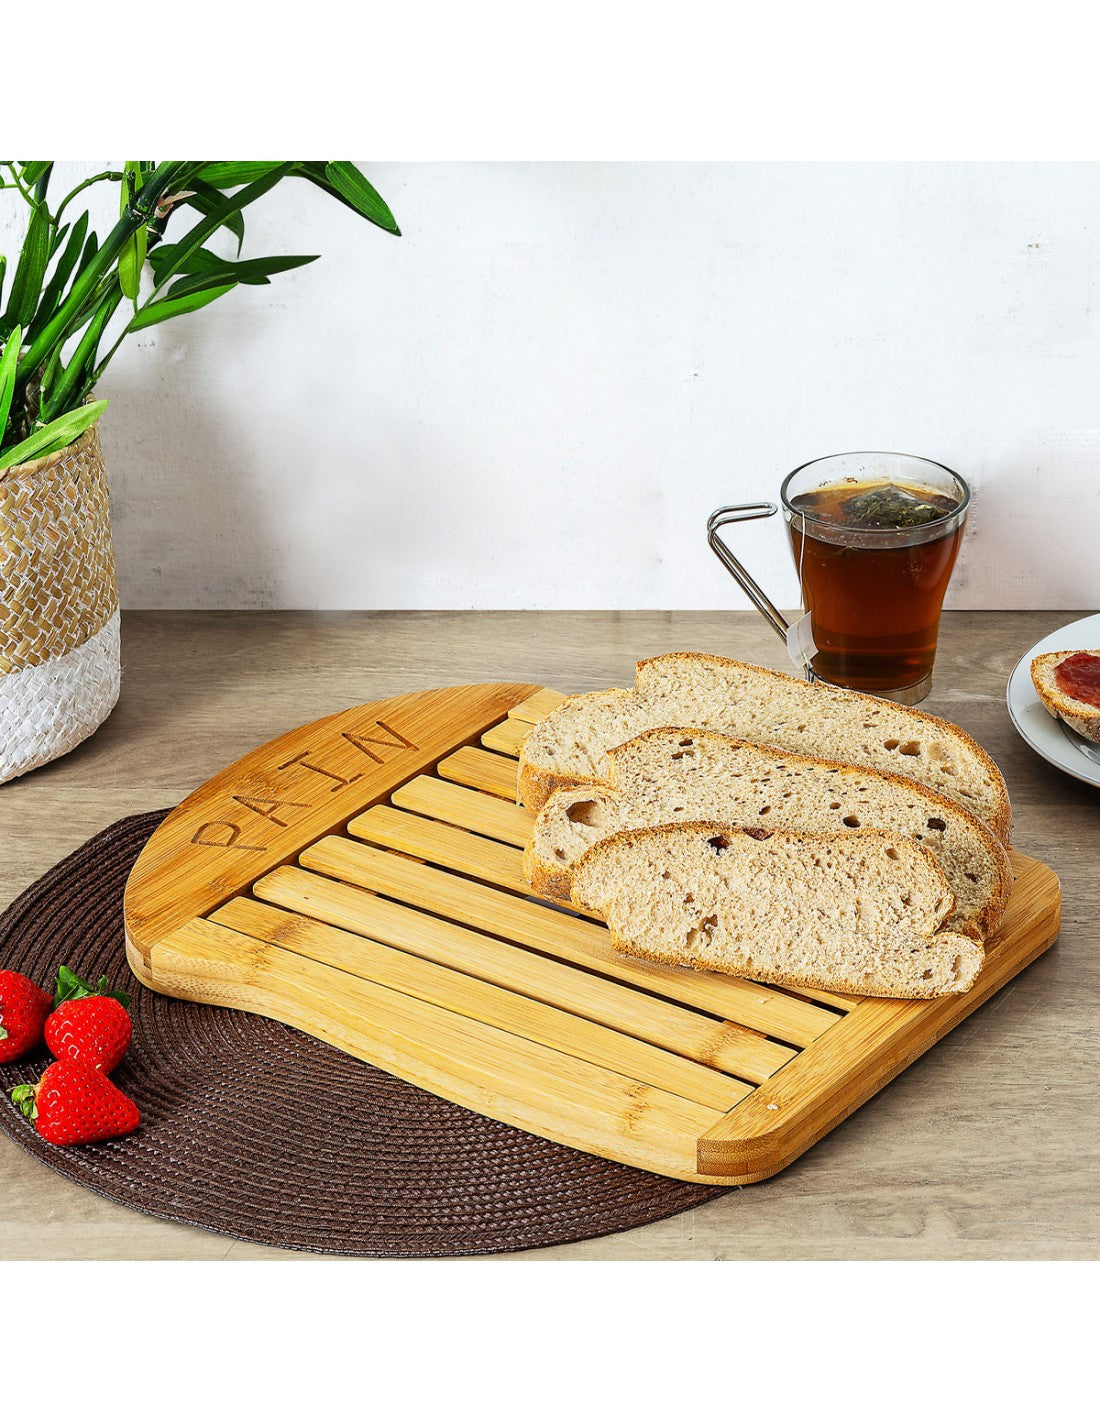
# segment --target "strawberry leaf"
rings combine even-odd
[[[112,998],[125,1008],[130,1008],[130,995],[123,991],[110,991],[109,980],[106,976],[102,976],[95,985],[83,979],[64,964],[59,969],[53,1003],[54,1010],[64,1002],[88,997],[99,996]]]
[[[12,1088],[10,1094],[13,1102],[27,1119],[34,1120],[38,1114],[36,1100],[37,1088],[36,1084],[24,1083]]]

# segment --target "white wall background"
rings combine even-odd
[[[716,608],[748,605],[705,545],[704,519],[718,503],[775,497],[783,473],[814,456],[852,448],[900,449],[945,462],[971,480],[976,499],[949,606],[1093,609],[1100,604],[1100,164],[363,164],[403,226],[400,240],[377,231],[302,182],[285,183],[249,212],[246,254],[320,251],[323,260],[139,336],[116,358],[99,391],[112,400],[104,424],[124,606],[137,607],[461,608],[466,607]],[[797,587],[779,520],[734,531],[733,543],[782,607],[797,604]],[[0,242],[11,248],[16,215],[5,205]]]

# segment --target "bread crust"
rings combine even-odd
[[[589,783],[604,783],[600,781],[590,781],[578,776],[560,775],[534,766],[521,758],[517,778],[517,802],[537,814],[556,790],[577,788]]]
[[[986,821],[1002,844],[1009,844],[1012,819],[1011,805],[1003,776],[989,754],[961,728],[929,713],[904,708],[906,715],[949,739],[956,738],[972,752],[996,787],[996,801],[993,811]],[[530,732],[519,753],[517,800],[537,814],[555,790],[590,783],[600,777],[560,774],[532,762],[527,753]],[[663,653],[637,662],[637,669],[664,662],[693,662],[700,665],[722,667],[773,678],[780,686],[805,688],[808,684],[795,677],[763,667],[714,654],[694,652]],[[622,688],[613,688],[606,691],[592,692],[566,698],[549,716],[554,716],[578,701],[592,702],[604,697],[620,698],[638,694]],[[822,684],[822,694],[841,698],[843,703],[857,708],[866,703],[878,705],[883,699]]]
[[[1004,845],[1009,844],[1012,819],[1011,807],[1006,783],[1000,770],[989,754],[960,727],[930,713],[902,707],[910,716],[951,736],[958,736],[977,757],[998,788],[998,803],[995,813],[987,823]],[[808,686],[801,678],[716,654],[693,652],[666,653],[639,661],[636,668],[671,660],[685,660],[707,665],[718,665],[768,675],[787,685]],[[879,703],[885,699],[819,682],[814,684],[826,688],[828,694],[850,704]]]
[[[629,843],[693,830],[707,834],[745,834],[757,840],[779,834],[788,840],[826,846],[841,836],[810,831],[760,831],[755,827],[746,828],[717,821],[688,821],[676,824],[622,831],[590,847],[576,862],[576,869],[590,859],[600,856],[613,843]],[[767,983],[779,986],[813,988],[825,991],[849,992],[856,996],[869,996],[866,983],[794,972],[786,974],[773,972],[768,974]],[[694,971],[722,971],[714,968],[698,969],[674,952],[663,954],[644,949],[628,940],[609,925],[613,946],[628,956]],[[980,943],[961,933],[949,932],[945,934],[930,933],[928,937],[957,938],[972,958],[975,971],[956,991],[968,991],[976,979],[984,961],[984,948]],[[952,907],[943,917],[948,917],[953,910],[954,896],[933,851],[920,844],[913,844],[927,860],[931,869],[941,882],[943,895]],[[863,828],[844,832],[843,838],[892,838],[887,831]],[[573,908],[592,913],[594,906],[571,896],[569,900]],[[923,993],[907,992],[904,999],[928,999],[941,995],[929,990]]]
[[[572,873],[571,868],[558,869],[539,859],[534,852],[534,844],[532,839],[524,849],[522,857],[522,872],[530,885],[533,893],[539,897],[554,900],[562,904],[571,905],[571,895]]]
[[[518,754],[517,802],[536,813],[556,789],[574,787],[588,782],[588,777],[559,774],[531,763],[527,755],[527,747],[532,735],[541,723],[534,724],[524,739]],[[631,688],[608,688],[600,690],[568,696],[549,714],[552,716],[580,701],[590,702],[636,695]]]
[[[1030,666],[1032,681],[1043,705],[1052,716],[1063,721],[1079,734],[1096,743],[1100,743],[1100,710],[1090,707],[1088,703],[1072,698],[1058,688],[1054,680],[1055,669],[1064,659],[1082,652],[1100,659],[1100,649],[1072,649],[1064,651],[1043,654],[1033,659]]]
[[[962,818],[986,846],[997,867],[997,881],[990,899],[977,918],[963,925],[958,932],[984,940],[994,932],[1002,920],[1013,885],[1012,868],[1003,844],[986,822],[957,802],[926,785],[894,772],[877,770],[805,755],[747,741],[718,732],[686,727],[665,727],[646,731],[608,752],[610,774],[606,779],[576,780],[569,788],[580,789],[587,785],[598,787],[615,795],[620,792],[616,781],[617,755],[631,746],[674,733],[700,740],[715,740],[735,746],[745,746],[782,758],[783,762],[839,769],[846,775],[882,777],[906,793],[931,801],[954,818]],[[524,852],[523,869],[536,894],[571,903],[571,878],[589,850],[570,865],[559,869],[535,856],[533,836]],[[813,835],[817,832],[789,830],[784,833]],[[933,849],[920,843],[921,849],[935,858]],[[869,831],[851,830],[846,834],[861,834]]]
[[[888,997],[886,993],[870,994],[865,982],[861,984],[846,980],[841,977],[831,977],[826,981],[821,976],[771,973],[766,980],[768,984],[781,987],[816,989],[828,992],[848,993],[858,998],[871,996]],[[613,929],[609,929],[615,950],[628,956],[663,965],[683,968],[689,971],[720,971],[716,969],[695,969],[674,954],[661,954],[649,951],[637,945],[631,945]],[[901,1000],[922,1000],[944,995],[929,991],[921,993],[909,990]],[[984,963],[984,952],[975,941],[952,932],[938,937],[959,937],[967,945],[978,947]],[[976,971],[957,991],[968,991],[976,980],[981,966],[980,962]]]

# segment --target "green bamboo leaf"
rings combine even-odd
[[[40,400],[44,403],[48,401],[54,388],[57,372],[61,365],[62,348],[56,345],[42,368],[40,394]]]
[[[217,189],[197,178],[193,178],[189,186],[193,190],[186,203],[206,215],[210,215],[224,203],[224,196]],[[239,255],[243,243],[245,232],[245,224],[243,213],[236,211],[231,213],[224,219],[223,225],[237,238]]]
[[[2,445],[14,390],[15,375],[22,341],[22,331],[16,326],[7,342],[0,360],[0,445]]]
[[[60,226],[55,229],[51,229],[50,250],[50,255],[51,259],[56,255],[70,230],[70,224],[67,223]]]
[[[400,231],[392,213],[383,199],[353,163],[345,161],[333,162],[325,163],[324,174],[334,190],[352,208],[377,226],[396,235],[400,235]]]
[[[78,262],[84,247],[89,221],[89,214],[86,210],[76,221],[43,294],[34,321],[28,329],[27,338],[32,342],[41,326],[52,317],[61,299],[65,286]]]
[[[204,248],[197,248],[182,259],[177,271],[184,274],[210,276],[244,284],[267,284],[270,276],[299,267],[319,259],[317,255],[305,256],[269,256],[244,261],[230,262]],[[157,255],[156,249],[149,260],[154,261]],[[160,281],[158,266],[154,264],[154,269]],[[174,262],[176,253],[169,260]],[[164,268],[170,263],[161,263]]]
[[[105,400],[94,402],[63,415],[33,433],[24,441],[0,455],[5,469],[24,462],[60,451],[70,444],[99,419],[109,403]]]
[[[295,256],[272,256],[253,259],[241,262],[225,264],[229,270],[241,284],[267,284],[267,279],[271,276],[309,264],[319,259],[319,254]]]
[[[124,295],[136,303],[140,288],[140,278],[146,255],[147,241],[146,229],[142,227],[135,232],[120,254],[118,266],[119,281]]]
[[[226,218],[235,211],[239,211],[268,191],[290,172],[293,166],[291,161],[278,166],[262,178],[237,191],[234,195],[227,197],[206,216],[176,244],[176,255],[158,275],[158,282],[165,280],[181,269],[181,264],[192,251],[202,246],[210,235],[226,222]]]
[[[237,162],[217,162],[204,165],[199,174],[200,179],[216,188],[232,187],[251,183],[262,178],[281,165],[270,161],[239,161]]]
[[[42,160],[30,161],[22,160],[21,178],[29,187],[33,187],[53,166],[52,160]]]
[[[79,262],[81,274],[98,253],[99,244],[97,232],[93,231],[89,234]]]
[[[119,282],[124,295],[135,303],[136,310],[142,268],[145,260],[147,245],[147,234],[144,224],[136,229],[120,253],[118,261]],[[140,161],[128,160],[124,164],[124,178],[120,188],[120,214],[125,217],[142,184],[143,176]]]
[[[117,284],[112,283],[112,288],[104,295],[89,321],[88,325],[67,366],[58,376],[52,371],[48,394],[43,394],[40,406],[41,418],[48,419],[80,406],[91,384],[99,343],[104,329],[123,299],[123,293]]]
[[[238,284],[223,272],[212,272],[177,276],[165,290],[163,296],[158,295],[154,304],[159,305],[163,301],[173,300],[191,293],[231,287]],[[269,284],[265,278],[261,282],[251,284]]]
[[[167,298],[143,307],[131,321],[127,328],[127,332],[135,332],[176,316],[188,313],[201,308],[233,288],[236,283],[228,283],[204,290],[191,292],[176,299]]]
[[[200,247],[184,255],[179,267],[180,272],[189,274],[216,271],[230,265],[227,261],[204,247]],[[174,256],[179,256],[178,251]]]
[[[26,328],[34,317],[43,278],[49,259],[49,216],[44,206],[39,206],[32,212],[12,286],[5,318]]]
[[[34,192],[37,202],[44,207],[46,199],[49,183],[53,168],[53,160],[45,164],[44,169],[38,173],[34,181]]]
[[[224,260],[202,246],[188,251],[180,243],[159,245],[150,252],[149,261],[159,285],[170,276],[171,272],[189,273],[210,271],[225,264]]]
[[[168,267],[180,256],[180,243],[161,242],[149,251],[148,260],[155,276],[159,282],[161,271],[167,272]]]

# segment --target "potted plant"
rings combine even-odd
[[[51,207],[52,161],[0,161],[0,187],[28,208],[24,241],[10,274],[0,254],[0,673],[0,784],[72,749],[103,722],[118,698],[120,679],[118,597],[109,522],[108,493],[97,428],[108,401],[96,398],[97,383],[125,336],[208,305],[241,284],[267,284],[271,276],[317,259],[313,256],[278,255],[242,258],[245,209],[287,178],[307,180],[385,231],[400,235],[391,211],[359,169],[347,161],[222,162],[218,161],[125,162],[121,168],[90,174]],[[120,217],[102,236],[78,201],[80,194],[100,182],[118,184]]]

